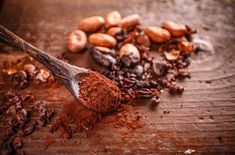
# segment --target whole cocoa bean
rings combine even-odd
[[[113,53],[111,49],[105,47],[101,47],[97,46],[93,48],[91,52],[91,54],[94,60],[101,65],[106,67],[110,67],[114,64],[116,63],[116,59],[113,57]]]
[[[107,34],[112,36],[116,36],[116,35],[124,33],[123,32],[123,31],[121,27],[112,27],[108,29]]]
[[[104,18],[100,16],[91,16],[93,17],[89,17],[84,19],[80,21],[79,25],[79,29],[85,31],[83,32],[88,32],[88,33],[97,31],[100,27],[101,29],[101,26],[103,26],[105,22]]]
[[[95,34],[91,34],[88,39],[90,41],[88,42],[96,46],[111,47],[115,47],[117,43],[117,42],[114,37],[111,36],[106,34],[98,33],[93,33]]]
[[[76,30],[74,31],[68,36],[67,41],[67,46],[70,52],[74,52],[74,53],[82,51],[85,47],[87,42],[87,37],[85,33],[83,31],[79,30]]]
[[[132,44],[128,43],[128,44],[123,45],[120,50],[119,53],[119,57],[121,57],[121,58],[126,55],[129,56],[136,58],[137,58],[138,61],[140,61],[140,54],[137,48]]]
[[[121,20],[119,23],[119,26],[127,30],[128,30],[136,26],[137,24],[138,26],[141,22],[141,19],[139,15],[137,14],[131,14],[133,15],[129,15],[125,17],[122,19]]]
[[[171,35],[169,31],[165,29],[160,28],[152,26],[148,27],[146,27],[144,31],[146,35],[152,39],[154,41],[158,43],[162,43],[170,40],[171,39]]]
[[[166,29],[173,35],[171,36],[178,37],[182,36],[186,34],[187,34],[187,27],[184,25],[175,23],[171,21],[166,21],[162,24],[162,28]]]
[[[24,66],[24,70],[28,73],[30,74],[34,74],[34,73],[36,69],[36,67],[32,64],[25,64]]]
[[[113,11],[109,13],[108,13],[105,19],[105,26],[108,27],[119,25],[117,24],[120,22],[121,18],[121,14],[117,11]]]
[[[43,69],[41,69],[39,73],[36,75],[36,79],[42,82],[46,82],[50,75],[50,74],[47,70]]]

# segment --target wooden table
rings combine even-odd
[[[23,0],[19,1],[7,0],[1,5],[0,20],[2,24],[26,40],[38,47],[54,55],[58,55],[66,51],[65,39],[68,34],[77,27],[78,21],[85,17],[93,15],[100,15],[105,16],[109,11],[116,10],[120,11],[123,16],[133,13],[138,13],[142,16],[144,25],[160,25],[163,20],[171,20],[190,25],[198,30],[196,37],[205,40],[211,44],[214,50],[206,52],[197,56],[193,56],[193,62],[189,68],[192,72],[192,78],[184,81],[185,91],[182,96],[171,96],[166,92],[161,95],[162,101],[153,112],[148,106],[142,105],[132,108],[133,113],[138,112],[142,117],[140,121],[143,124],[141,128],[132,129],[127,126],[113,127],[112,116],[105,117],[94,129],[91,135],[87,137],[83,134],[76,134],[71,140],[64,140],[51,134],[48,127],[38,130],[27,138],[24,139],[24,149],[27,154],[182,154],[189,149],[195,150],[195,154],[229,154],[235,153],[235,58],[234,49],[235,51],[235,5],[234,1],[195,1],[181,0],[163,1],[148,0],[144,1],[140,0],[124,0],[120,1],[98,0],[71,0],[67,1],[59,0],[43,0],[37,1]],[[47,88],[33,85],[29,87],[35,93],[37,98],[47,98],[46,103],[58,112],[61,110],[63,103],[74,99],[62,85]],[[4,60],[15,61],[25,55],[21,52],[13,49],[6,45],[1,43],[0,46],[0,65]],[[70,62],[79,66],[91,67],[87,53],[69,55]],[[0,122],[0,137],[1,139],[6,128],[2,120]],[[1,90],[10,89],[11,85],[1,82],[0,87]],[[45,143],[46,138],[50,138],[55,141],[48,147]],[[131,113],[126,117],[133,117]],[[164,111],[169,111],[169,113],[164,113]]]

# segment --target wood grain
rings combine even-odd
[[[161,95],[162,101],[153,112],[148,106],[143,104],[136,107],[132,107],[132,111],[140,113],[143,126],[134,130],[126,126],[113,127],[116,123],[112,121],[115,116],[107,116],[97,125],[89,137],[83,134],[76,134],[71,140],[64,140],[48,132],[48,128],[39,129],[33,134],[25,138],[24,149],[27,154],[182,154],[188,149],[194,149],[196,154],[235,154],[235,56],[234,52],[235,48],[235,21],[235,5],[234,1],[197,1],[179,0],[163,1],[145,0],[147,1],[136,0],[130,1],[126,0],[118,1],[98,0],[94,1],[90,0],[83,1],[79,0],[61,1],[63,0],[48,0],[34,1],[24,0],[20,2],[12,0],[6,0],[3,4],[0,14],[0,22],[5,26],[29,42],[53,55],[58,55],[66,51],[65,42],[66,37],[72,30],[76,28],[79,20],[85,17],[93,15],[104,15],[113,10],[119,10],[123,16],[133,13],[139,13],[143,18],[143,25],[160,25],[163,20],[171,20],[189,25],[194,27],[199,31],[195,37],[210,43],[213,48],[201,54],[192,57],[192,63],[189,68],[192,72],[192,78],[187,80],[182,83],[185,87],[185,93],[181,96],[170,96],[166,91]],[[37,99],[46,98],[47,105],[56,109],[58,114],[64,103],[74,99],[63,86],[59,85],[51,88],[33,85],[28,88],[35,92]],[[15,60],[25,55],[21,52],[0,43],[0,67],[5,60],[17,61]],[[70,62],[79,66],[92,67],[95,65],[90,63],[88,53],[78,54],[69,55]],[[0,124],[0,134],[1,140],[4,134],[5,125],[1,119]],[[0,90],[8,89],[12,86],[0,81]],[[45,139],[52,138],[55,142],[50,146],[45,145]],[[168,114],[163,112],[167,110]]]

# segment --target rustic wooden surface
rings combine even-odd
[[[134,130],[125,126],[113,127],[113,116],[109,116],[103,119],[94,129],[91,135],[87,137],[83,134],[76,134],[71,140],[63,140],[48,132],[48,127],[37,131],[25,139],[24,148],[26,154],[158,154],[182,154],[188,149],[196,150],[195,154],[230,154],[235,153],[235,58],[234,49],[235,51],[235,5],[234,1],[194,1],[182,0],[162,1],[148,0],[144,1],[140,0],[126,0],[120,1],[98,0],[88,0],[84,1],[74,0],[65,1],[61,0],[44,0],[36,1],[24,0],[20,1],[6,0],[1,7],[0,18],[0,23],[4,25],[11,30],[26,40],[40,48],[54,55],[58,55],[66,50],[65,45],[65,38],[71,31],[77,27],[78,21],[84,17],[95,15],[104,15],[110,11],[115,10],[119,11],[124,15],[135,13],[139,13],[143,18],[143,25],[160,25],[162,21],[167,19],[191,25],[196,28],[199,32],[196,37],[207,41],[213,46],[214,50],[208,51],[200,55],[193,57],[193,62],[189,69],[192,71],[192,78],[184,81],[185,91],[182,96],[170,96],[166,93],[161,94],[162,101],[154,111],[150,110],[148,106],[143,106],[133,107],[133,112],[139,112],[142,117],[141,122],[143,126]],[[44,99],[48,105],[53,107],[60,111],[63,104],[73,99],[64,86],[57,86],[51,87],[29,86],[39,99]],[[0,65],[5,60],[10,60],[14,61],[25,54],[1,43],[0,46]],[[88,53],[70,55],[71,63],[81,66],[91,67]],[[6,128],[2,120],[0,122],[0,138],[2,139]],[[0,86],[0,90],[8,89],[12,86],[1,81]],[[51,146],[45,145],[45,140],[49,138],[54,141]],[[166,110],[170,113],[164,114]]]

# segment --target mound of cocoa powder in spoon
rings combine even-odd
[[[79,92],[79,101],[76,100],[70,103],[66,103],[62,111],[55,124],[52,126],[51,131],[52,132],[59,130],[64,138],[69,138],[73,133],[80,132],[84,132],[89,133],[89,132],[99,120],[104,112],[108,112],[116,110],[120,104],[121,100],[121,92],[114,82],[95,72],[90,71],[87,73],[81,73],[77,75],[80,80],[79,84],[80,88]]]
[[[121,99],[121,92],[120,90],[114,82],[109,79],[98,73],[93,71],[89,71],[88,73],[81,73],[77,75],[80,80],[80,84],[79,82],[80,87],[79,94],[79,98],[80,102],[88,108],[97,112],[109,112],[115,110],[120,105]]]

